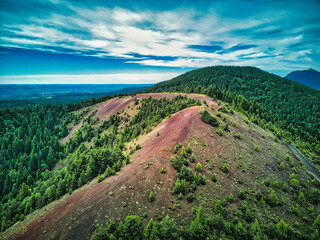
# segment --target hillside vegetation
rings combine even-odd
[[[173,92],[196,93],[205,94],[216,99],[222,100],[234,106],[240,106],[244,112],[248,115],[251,121],[258,123],[268,129],[275,131],[279,138],[283,137],[296,143],[305,153],[309,153],[316,163],[320,163],[320,91],[315,90],[293,81],[266,72],[254,67],[243,67],[218,66],[214,67],[208,67],[191,71],[170,80],[154,85],[142,92]]]
[[[245,116],[236,112],[231,104],[212,101],[209,97],[189,93],[188,97],[175,94],[142,94],[136,96],[113,99],[94,106],[98,109],[82,119],[82,125],[62,147],[65,158],[63,166],[59,170],[43,172],[39,180],[30,185],[23,183],[17,195],[12,195],[3,206],[1,213],[3,229],[11,227],[0,236],[5,239],[110,239],[291,239],[319,239],[320,222],[319,211],[320,195],[319,186],[306,172],[304,166],[275,135],[252,122]],[[88,115],[88,109],[84,108],[72,113],[72,119],[76,119],[74,125],[78,123],[80,116]],[[106,109],[118,109],[113,115],[109,115]]]

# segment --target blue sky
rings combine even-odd
[[[291,1],[248,1],[180,1],[109,1],[87,0],[78,1],[54,0],[47,1],[43,0],[0,0],[0,84],[15,83],[153,83],[169,79],[181,73],[197,68],[216,65],[230,65],[255,66],[267,71],[283,76],[292,71],[311,68],[320,69],[320,0]]]

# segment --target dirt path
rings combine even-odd
[[[303,162],[306,167],[308,173],[314,177],[317,181],[319,184],[320,182],[320,175],[318,170],[310,162],[310,160],[306,159],[297,149],[288,142],[285,139],[285,143],[286,145],[299,160]]]

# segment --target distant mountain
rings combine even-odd
[[[285,76],[285,77],[289,79],[300,83],[315,89],[320,90],[320,72],[319,72],[314,69],[311,68],[307,70],[295,71],[294,71]]]

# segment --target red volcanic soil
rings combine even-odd
[[[10,239],[86,239],[92,234],[91,230],[91,226],[97,220],[99,223],[108,221],[108,219],[123,219],[129,212],[141,215],[145,212],[157,213],[160,217],[163,213],[171,215],[176,214],[169,211],[168,206],[172,205],[171,200],[175,201],[175,197],[169,191],[174,183],[176,171],[170,166],[170,158],[173,154],[165,149],[171,149],[180,142],[184,142],[190,137],[194,135],[194,129],[198,129],[202,132],[208,132],[208,127],[200,119],[198,115],[200,107],[196,106],[181,111],[173,115],[148,134],[141,137],[138,141],[142,148],[131,157],[132,163],[123,167],[123,169],[115,176],[110,177],[100,183],[94,180],[89,184],[84,186],[72,194],[52,203],[35,213],[31,214],[25,221],[14,226],[4,237]],[[151,190],[156,196],[155,202],[149,204],[148,197]],[[160,171],[163,166],[167,169],[167,174],[161,174]],[[153,162],[146,170],[147,162]],[[114,192],[112,196],[108,195],[110,191]],[[160,180],[162,184],[157,184],[157,180]],[[111,106],[115,102],[111,101]],[[125,202],[127,206],[123,207]]]
[[[102,103],[97,104],[79,123],[72,128],[67,136],[62,139],[61,140],[62,143],[66,143],[73,133],[81,127],[84,119],[85,119],[89,116],[95,111],[97,110],[97,111],[94,117],[99,119],[104,120],[108,118],[112,115],[121,110],[124,109],[137,98],[140,99],[151,97],[156,98],[160,98],[165,97],[171,99],[176,96],[180,94],[176,93],[148,93],[146,94],[140,94],[133,97],[119,98],[114,98]],[[183,94],[181,95],[186,95],[190,98],[198,99],[201,101],[206,100],[209,105],[215,105],[215,102],[213,101],[207,96],[199,94]]]

